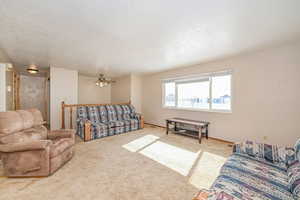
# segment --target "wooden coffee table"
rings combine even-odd
[[[206,139],[208,139],[208,127],[209,123],[210,122],[193,120],[181,118],[168,118],[170,119],[166,119],[166,132],[167,136],[170,130],[175,133],[176,133],[193,137],[198,138],[199,143],[201,143],[202,135],[206,135]],[[182,127],[183,126],[178,127],[178,125],[185,125],[183,124],[187,125],[192,126],[196,128],[196,130],[192,130]],[[169,126],[169,124],[173,124],[174,125],[174,129],[170,129]]]

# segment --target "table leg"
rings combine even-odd
[[[208,124],[206,127],[206,139],[208,139]]]
[[[177,131],[177,123],[175,121],[174,126],[174,130]]]
[[[199,144],[201,144],[202,134],[202,125],[201,127],[200,125],[198,134]]]
[[[167,119],[166,124],[166,133],[168,136],[169,126],[169,121]]]

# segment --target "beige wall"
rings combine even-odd
[[[67,104],[77,104],[78,100],[78,72],[75,70],[68,70],[63,68],[51,67],[50,68],[50,126],[51,130],[61,128],[61,103],[63,100]],[[66,128],[68,128],[69,123],[69,119],[68,112],[66,112]],[[74,114],[75,116],[75,111]],[[74,121],[74,116],[73,119]]]
[[[140,75],[136,75],[130,74],[132,75],[125,76],[115,79],[116,83],[112,84],[111,89],[111,102],[114,103],[118,103],[129,102],[129,100],[134,107],[135,107],[136,111],[136,112],[141,113],[142,111],[142,78]]]
[[[300,82],[300,41],[295,43],[249,54],[237,56],[230,59],[195,66],[172,70],[167,72],[144,76],[143,81],[143,88],[142,109],[146,122],[163,126],[165,125],[165,119],[169,117],[182,117],[199,120],[206,120],[211,122],[209,136],[230,141],[242,141],[246,139],[251,139],[259,141],[263,141],[266,135],[266,142],[293,145],[300,136],[300,94],[299,90]],[[162,102],[161,79],[169,77],[222,70],[233,69],[233,111],[231,114],[221,113],[203,112],[176,110],[162,108]]]
[[[135,107],[136,111],[136,112],[141,113],[142,111],[142,77],[138,75],[131,75],[131,83],[130,94],[131,104]]]
[[[101,88],[100,87],[95,85],[95,82],[97,78],[80,75],[78,77],[78,103],[81,104],[93,104],[110,103],[111,101],[111,86],[109,85],[105,87]]]
[[[116,82],[111,85],[111,103],[121,103],[128,102],[130,101],[131,85],[131,76],[129,75],[127,76],[125,76],[114,79]]]
[[[0,63],[0,112],[5,111],[6,109],[6,64],[4,64]]]
[[[0,63],[9,63],[12,61],[10,59],[4,50],[0,48]]]

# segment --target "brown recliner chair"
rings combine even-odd
[[[31,109],[29,110],[20,110],[16,111],[0,112],[0,154],[4,169],[4,175],[10,177],[30,177],[47,176],[53,173],[73,157],[73,147],[75,143],[75,130],[66,130],[48,131],[43,125],[43,119],[40,111],[36,109]]]

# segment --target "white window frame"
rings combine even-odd
[[[164,79],[162,79],[162,84],[161,82],[162,88],[162,107],[168,109],[182,110],[195,111],[211,112],[226,113],[232,113],[233,109],[233,80],[233,70],[224,70],[222,71],[206,73],[190,76],[179,77]],[[209,84],[209,107],[208,109],[188,108],[184,108],[178,107],[177,102],[178,104],[178,84],[176,84],[177,81],[177,83],[184,82],[189,83],[197,81],[203,79],[205,79],[208,78]],[[231,93],[230,110],[220,109],[213,109],[212,106],[212,77],[219,76],[223,76],[225,75],[229,75],[231,76],[231,80],[230,85]],[[165,103],[165,83],[167,83],[168,82],[175,82],[175,102],[175,106],[166,106]]]

